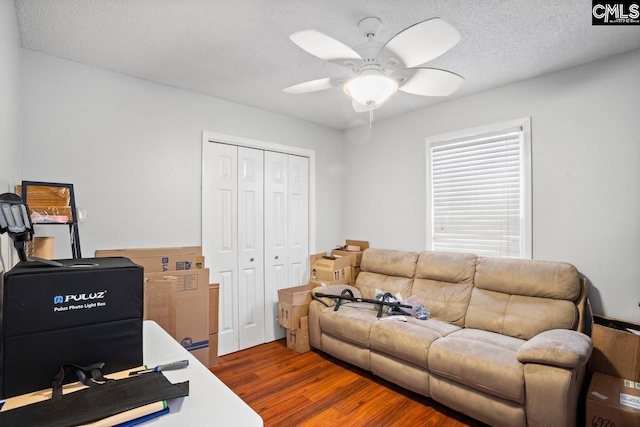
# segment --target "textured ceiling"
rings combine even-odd
[[[78,62],[306,120],[339,129],[344,129],[368,120],[367,113],[354,113],[349,97],[339,87],[316,93],[293,95],[282,92],[282,88],[308,80],[345,75],[346,68],[320,60],[297,47],[287,36],[302,29],[316,29],[350,46],[365,42],[356,25],[363,17],[376,16],[384,22],[377,41],[384,42],[406,27],[431,17],[440,17],[454,26],[462,35],[462,42],[426,66],[452,71],[463,76],[466,83],[453,95],[446,98],[424,97],[398,92],[373,115],[377,121],[430,105],[589,62],[615,54],[640,48],[640,26],[591,26],[591,1],[585,0],[183,0],[15,0],[23,48]]]

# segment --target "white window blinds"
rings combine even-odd
[[[440,251],[471,252],[479,255],[503,257],[527,257],[525,246],[526,226],[525,211],[524,142],[522,127],[509,128],[430,144],[430,183],[428,189],[431,205],[431,236],[432,249]]]

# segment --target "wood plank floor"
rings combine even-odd
[[[405,390],[370,373],[315,350],[301,355],[287,348],[284,339],[220,357],[218,366],[211,368],[212,372],[248,404],[263,418],[265,427],[279,426],[408,426],[438,426],[442,427],[479,426],[483,424],[445,407],[430,399],[415,393]]]

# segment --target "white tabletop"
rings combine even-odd
[[[170,413],[142,424],[156,427],[163,426],[236,426],[259,427],[264,425],[261,417],[234,393],[202,364],[153,321],[144,321],[143,330],[143,363],[149,367],[185,359],[189,359],[189,366],[184,369],[163,372],[170,382],[177,383],[188,380],[190,389],[188,397],[170,400],[168,402]]]

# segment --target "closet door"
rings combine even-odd
[[[238,306],[239,300],[238,283],[238,220],[238,176],[237,147],[218,143],[209,143],[204,146],[203,151],[204,164],[203,171],[203,207],[202,214],[203,250],[207,265],[210,269],[210,278],[213,283],[220,283],[219,328],[219,355],[227,354],[238,350],[239,335],[238,330]]]
[[[239,350],[260,344],[265,343],[265,327],[264,318],[265,306],[264,283],[264,186],[264,154],[262,150],[238,147],[238,262],[239,280],[238,303],[239,327]]]
[[[277,290],[306,283],[309,277],[308,261],[309,223],[309,165],[308,158],[225,144],[209,142],[203,147],[202,220],[202,244],[207,266],[211,269],[211,283],[220,283],[219,332],[219,356],[284,337],[285,330],[278,323]]]
[[[266,328],[265,337],[267,342],[285,337],[285,330],[278,324],[278,301],[277,290],[288,287],[288,180],[288,155],[266,151],[265,156],[265,324]]]
[[[288,276],[289,286],[294,286],[306,284],[310,276],[309,271],[309,158],[289,154],[288,159],[288,262]]]

